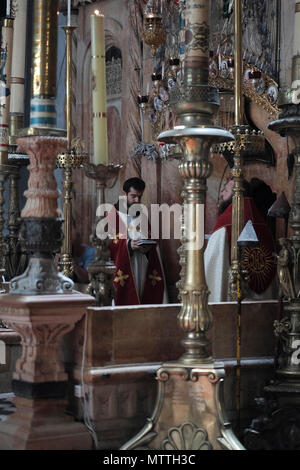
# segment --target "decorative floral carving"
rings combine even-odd
[[[209,441],[207,433],[204,428],[200,428],[190,422],[186,422],[181,425],[182,426],[171,428],[168,433],[168,438],[163,441],[162,446],[163,450],[169,450],[173,451],[178,450],[211,450],[212,446]]]

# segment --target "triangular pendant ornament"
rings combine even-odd
[[[259,243],[253,224],[251,220],[248,220],[237,241],[238,246],[257,246]]]

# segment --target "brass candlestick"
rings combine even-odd
[[[179,360],[163,364],[156,376],[159,386],[155,410],[140,433],[124,445],[121,449],[205,450],[244,449],[233,433],[223,415],[223,404],[218,392],[225,374],[223,364],[214,362],[209,353],[209,341],[205,335],[212,325],[213,319],[208,303],[209,293],[206,283],[204,265],[204,224],[199,215],[199,210],[205,204],[206,182],[212,171],[212,164],[209,159],[210,146],[215,142],[233,140],[233,136],[230,132],[212,125],[212,117],[218,108],[218,91],[208,86],[208,47],[210,0],[186,0],[186,23],[191,39],[185,58],[185,74],[183,88],[177,85],[171,95],[171,105],[177,117],[176,125],[173,129],[160,133],[159,140],[168,143],[179,143],[184,155],[178,169],[185,183],[183,192],[185,209],[184,232],[186,269],[181,291],[182,305],[178,318],[184,337],[182,342],[185,352]],[[195,238],[191,235],[195,231]]]
[[[236,139],[232,142],[226,142],[215,146],[213,151],[224,154],[228,153],[233,156],[233,167],[231,172],[234,183],[233,189],[232,206],[232,225],[231,248],[231,265],[229,273],[229,293],[232,300],[238,301],[237,284],[237,276],[241,274],[241,290],[239,294],[243,298],[245,294],[246,273],[241,271],[239,265],[239,261],[237,241],[244,227],[244,189],[243,185],[244,175],[243,171],[244,167],[244,157],[262,153],[265,145],[265,140],[262,132],[253,130],[250,126],[243,124],[243,95],[242,91],[243,75],[242,46],[242,0],[235,0],[234,7],[235,42],[234,65],[235,116],[235,124],[229,130]]]
[[[111,305],[114,295],[113,278],[115,271],[115,267],[110,258],[109,244],[112,240],[98,238],[96,232],[97,224],[102,218],[97,216],[94,229],[90,237],[91,242],[95,250],[95,255],[94,259],[87,268],[90,282],[88,288],[88,293],[95,297],[97,306]],[[105,203],[105,189],[111,188],[115,185],[119,172],[123,165],[119,164],[112,164],[106,165],[100,164],[96,165],[91,163],[85,166],[85,173],[87,177],[96,181],[97,199],[97,207]]]
[[[63,217],[64,221],[63,226],[64,237],[62,245],[59,266],[59,270],[66,276],[72,278],[74,271],[74,266],[72,254],[72,190],[73,186],[72,175],[72,169],[81,168],[88,162],[88,156],[79,145],[77,146],[72,143],[72,35],[76,27],[72,26],[65,26],[64,29],[66,36],[66,116],[67,138],[67,152],[57,156],[56,163],[57,167],[63,169]]]

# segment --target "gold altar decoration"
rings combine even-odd
[[[242,61],[242,94],[267,112],[271,117],[276,118],[279,112],[278,101],[278,83],[272,78],[266,74],[258,67],[245,61]],[[209,81],[210,85],[223,90],[234,90],[234,80],[231,74],[227,72],[225,73],[216,66],[217,58],[213,57],[211,60],[210,76]],[[220,59],[221,63],[228,63],[231,57],[221,54]],[[255,81],[249,77],[249,73],[253,75],[255,71],[261,77]]]
[[[176,440],[172,450],[202,449],[221,450],[240,450],[244,449],[231,430],[230,425],[223,414],[223,404],[219,392],[225,374],[223,364],[214,362],[209,352],[209,341],[206,335],[213,323],[212,313],[208,304],[209,293],[205,277],[204,260],[204,229],[203,222],[199,220],[199,208],[205,204],[206,182],[212,171],[212,164],[209,158],[210,147],[213,143],[234,140],[233,135],[226,130],[212,125],[212,118],[218,107],[218,91],[208,86],[208,48],[210,0],[187,0],[186,7],[188,20],[186,25],[191,41],[185,56],[183,85],[174,87],[171,94],[170,103],[177,117],[177,122],[173,129],[162,132],[159,136],[159,141],[170,143],[179,143],[183,154],[178,170],[184,181],[183,193],[185,213],[183,234],[186,265],[181,292],[182,304],[178,319],[183,335],[184,354],[177,361],[164,363],[157,372],[158,392],[154,411],[142,430],[121,448],[121,450],[144,449],[169,450],[176,436],[185,434],[186,440]],[[195,231],[194,239],[190,235]]]
[[[56,67],[51,67],[51,64],[57,56],[57,40],[56,36],[57,32],[57,27],[54,26],[57,24],[57,12],[58,2],[51,0],[35,0],[33,27],[34,27],[33,34],[32,77],[33,75],[32,86],[32,96],[37,97],[42,96],[51,98],[55,95],[56,85]]]
[[[252,82],[257,82],[254,68],[249,69],[243,74],[242,47],[242,0],[236,0],[234,4],[234,34],[235,38],[234,59],[232,63],[234,67],[234,89],[235,111],[235,123],[229,129],[235,138],[234,142],[222,143],[213,147],[214,152],[226,155],[227,152],[233,155],[233,167],[231,171],[234,183],[232,201],[232,226],[231,249],[231,265],[229,275],[229,293],[232,300],[237,301],[245,296],[246,277],[246,273],[241,270],[239,258],[237,241],[244,227],[244,197],[243,176],[244,159],[252,155],[256,156],[265,152],[265,140],[263,132],[254,130],[248,125],[243,124],[243,78],[247,72],[253,76]],[[241,291],[237,292],[237,280],[238,276],[243,276],[243,282],[240,283]],[[251,76],[246,79],[250,81]]]
[[[162,15],[158,7],[157,0],[148,0],[145,10],[144,23],[144,30],[142,35],[142,39],[144,43],[151,47],[152,55],[155,56],[159,46],[164,43],[166,37],[166,33],[164,28],[163,23]]]

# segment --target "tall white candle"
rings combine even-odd
[[[19,5],[16,14],[14,22],[13,45],[12,59],[11,76],[11,90],[10,113],[24,114],[24,88],[25,66],[26,31],[27,11],[27,0],[22,0]]]
[[[9,117],[10,103],[11,69],[12,56],[13,36],[13,19],[5,19],[2,27],[1,42],[1,50],[6,51],[6,60],[3,64],[3,76],[5,77],[3,82],[4,94],[1,101],[0,126],[0,164],[6,164],[8,159],[9,130]]]
[[[92,58],[91,62],[92,72],[92,96],[93,110],[92,108],[93,124],[94,154],[94,164],[108,164],[107,124],[106,103],[106,79],[105,54],[104,15],[97,13],[99,14],[91,15],[91,52]]]
[[[68,5],[67,20],[67,26],[71,26],[71,0],[68,0]]]
[[[6,16],[9,17],[10,17],[11,4],[10,0],[7,0],[6,11]]]

